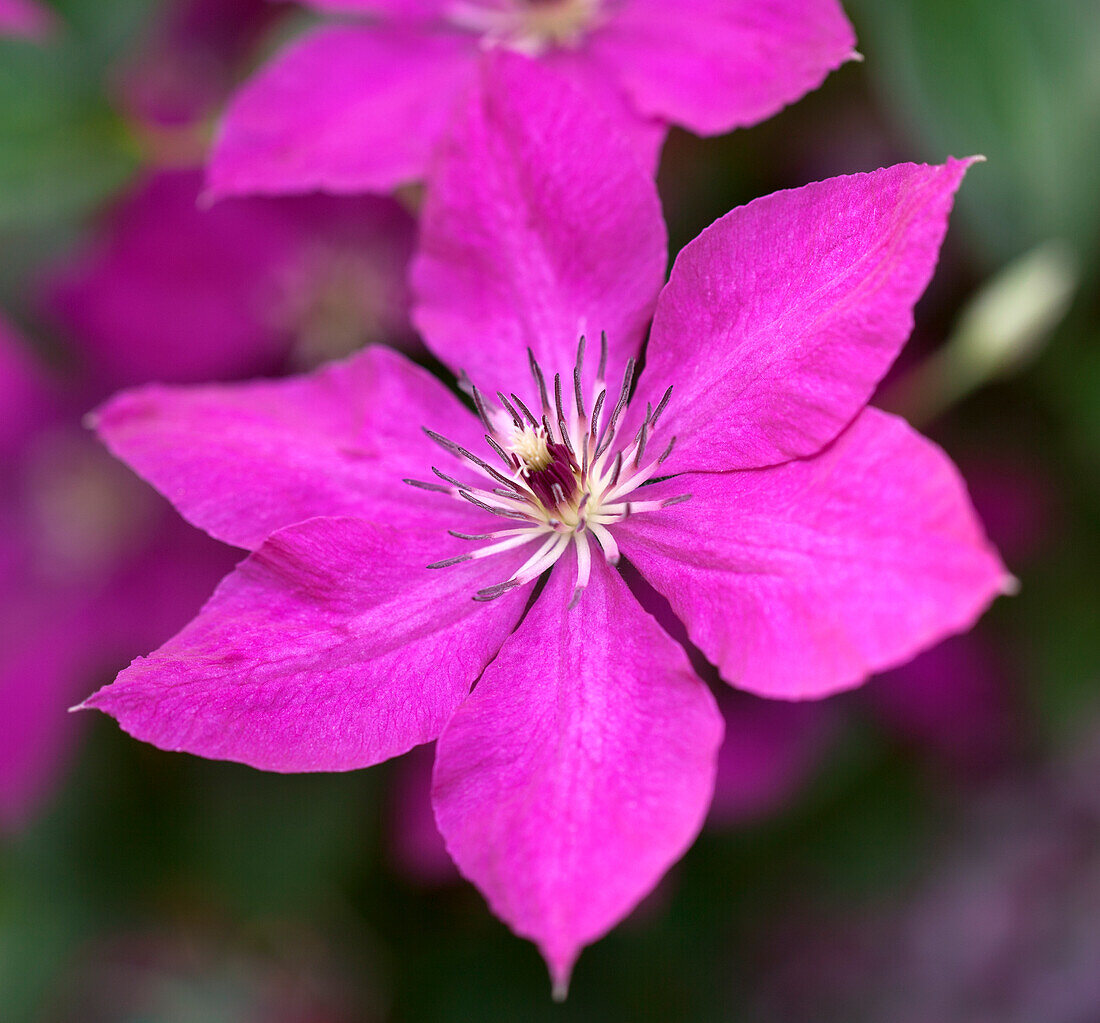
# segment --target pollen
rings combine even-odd
[[[521,461],[520,473],[525,477],[550,467],[553,459],[545,430],[542,426],[535,428],[525,423],[519,426],[512,425],[511,436],[507,449]]]

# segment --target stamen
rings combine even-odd
[[[620,552],[616,541],[608,529],[602,524],[589,521],[589,529],[599,544],[603,551],[607,562],[612,565],[617,565],[620,559]]]
[[[673,388],[671,384],[666,390],[651,418],[650,421],[651,428],[656,428],[658,420],[664,411],[670,401]]]
[[[485,511],[503,517],[534,522],[531,516],[525,513],[492,505],[476,497],[467,490],[459,490],[457,495]]]
[[[523,402],[513,392],[510,396],[515,405],[519,408],[532,427],[538,429],[540,425],[538,421]]]
[[[523,420],[513,406],[509,402],[507,398],[499,389],[496,393],[498,398],[502,405],[511,416],[513,420],[514,425],[521,428],[523,425]]]
[[[449,494],[453,492],[452,486],[443,486],[439,484],[417,480],[415,479],[407,478],[401,481],[412,487],[429,491],[445,493]]]
[[[529,346],[527,350],[528,354],[530,369],[538,388],[543,412],[545,413],[549,410],[550,404],[545,379],[540,366],[536,360],[532,349]]]
[[[478,591],[473,598],[476,601],[483,602],[487,602],[495,599],[502,595],[506,592],[520,585],[519,581],[513,580],[491,586]]]
[[[608,359],[607,334],[601,333],[600,357],[590,418],[586,413],[584,386],[585,335],[579,337],[573,371],[573,409],[566,408],[562,375],[555,372],[552,403],[542,368],[529,347],[528,363],[541,407],[541,417],[516,393],[495,392],[500,408],[491,407],[473,384],[468,387],[485,430],[484,440],[505,471],[431,429],[425,435],[484,479],[481,483],[465,483],[434,465],[431,472],[446,485],[410,479],[409,485],[463,500],[488,513],[515,522],[515,527],[481,533],[448,532],[459,540],[488,541],[476,549],[435,562],[430,568],[440,569],[533,545],[533,552],[507,581],[477,591],[473,599],[486,602],[529,582],[548,569],[575,543],[577,554],[577,579],[570,607],[577,603],[590,579],[593,548],[612,566],[621,560],[613,528],[635,514],[656,511],[691,499],[688,493],[665,499],[646,500],[645,489],[674,450],[674,436],[658,458],[645,462],[648,447],[671,400],[672,388],[666,389],[656,407],[649,405],[631,442],[620,443],[617,436],[629,405],[637,367],[633,357],[626,361],[618,395],[608,415],[608,390],[604,382]]]
[[[471,391],[477,413],[482,423],[489,434],[495,436],[496,432],[488,408],[480,391],[473,385]]]
[[[638,468],[648,440],[648,420],[642,422],[642,424],[635,442],[638,447],[633,460],[634,467]]]
[[[567,610],[570,610],[576,606],[589,582],[591,567],[591,553],[588,539],[586,534],[582,533],[576,536],[576,546],[578,567],[576,584],[573,595]]]

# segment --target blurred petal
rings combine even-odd
[[[466,370],[482,390],[529,393],[532,386],[526,351],[529,345],[548,374],[571,373],[579,335],[587,333],[594,345],[605,330],[611,346],[610,378],[615,381],[628,357],[636,354],[665,272],[666,238],[655,184],[589,98],[533,60],[501,52],[486,61],[479,98],[446,144],[434,171],[423,216],[420,252],[413,267],[416,320],[429,346],[454,368]]]
[[[3,656],[0,660],[0,720],[5,723],[5,739],[0,745],[0,831],[16,829],[24,824],[62,770],[79,725],[65,711],[76,695],[80,668],[87,668],[87,644],[91,638],[83,628],[83,622],[72,613],[71,601],[39,600],[40,594],[23,590],[17,594],[4,593],[0,638],[3,644]]]
[[[288,48],[240,90],[226,112],[209,166],[209,190],[212,197],[261,193],[390,191],[398,185],[423,178],[431,150],[450,119],[454,104],[473,76],[476,40],[455,35],[341,26],[315,30]]]
[[[467,562],[439,572],[426,569],[427,563],[454,553],[456,541],[430,530],[384,527],[351,518],[318,518],[277,532],[226,579],[197,618],[174,638],[146,658],[141,658],[81,706],[109,712],[131,736],[165,749],[242,762],[261,769],[286,772],[353,769],[377,763],[436,737],[518,620],[528,593],[522,588],[485,605],[472,600],[474,592],[501,579],[499,560]]]
[[[657,305],[641,390],[655,404],[670,383],[675,390],[662,428],[678,437],[673,463],[678,470],[720,471],[764,466],[815,453],[853,419],[888,369],[913,327],[913,307],[933,274],[956,189],[971,161],[949,161],[945,166],[899,165],[869,174],[840,177],[761,198],[722,217],[682,250]]]
[[[835,729],[835,720],[829,705],[821,702],[801,703],[759,699],[733,692],[718,702],[725,721],[725,738],[719,755],[714,797],[708,820],[710,826],[731,827],[782,810],[809,781],[822,760]]]
[[[431,802],[431,787],[435,750],[434,743],[417,747],[394,763],[390,791],[390,814],[386,831],[390,853],[395,869],[407,879],[425,886],[436,886],[456,882],[459,877],[436,825]]]
[[[865,691],[870,704],[884,724],[910,743],[946,762],[954,778],[967,774],[984,773],[1003,765],[1018,742],[1014,710],[1015,678],[1003,665],[996,650],[985,642],[978,631],[945,640],[908,663],[872,680]]]
[[[566,611],[573,587],[573,565],[557,568],[517,633],[509,639],[439,740],[433,792],[437,821],[458,868],[482,890],[494,911],[520,934],[536,942],[547,961],[557,992],[563,992],[579,950],[605,933],[640,901],[695,838],[710,800],[722,723],[711,694],[692,670],[682,649],[642,610],[614,570],[596,558],[588,587],[576,608]]]
[[[452,0],[301,0],[305,5],[321,11],[337,14],[372,16],[380,16],[395,20],[424,20],[438,17],[449,5]]]
[[[851,57],[856,38],[836,0],[686,0],[672,5],[665,0],[627,0],[608,17],[606,26],[587,42],[592,55],[620,79],[641,113],[678,124],[701,134],[719,134],[762,121],[821,84],[826,75]]]
[[[48,8],[32,0],[0,0],[0,37],[11,36],[40,40],[46,37],[55,24],[55,18]]]
[[[453,465],[452,458],[424,435],[422,426],[434,427],[459,444],[483,444],[480,425],[435,377],[391,350],[375,346],[343,362],[331,364],[312,374],[283,380],[186,388],[144,387],[118,395],[94,414],[94,425],[110,450],[170,499],[187,519],[225,542],[254,549],[275,529],[316,516],[353,515],[382,522],[423,522],[459,528],[471,512],[453,499],[404,486],[402,478],[433,479],[431,465]]]
[[[48,284],[48,304],[81,346],[93,370],[116,387],[151,381],[191,382],[272,370],[280,365],[279,349],[287,343],[263,318],[264,283],[294,244],[295,236],[273,205],[263,200],[222,204],[206,212],[196,208],[202,176],[194,171],[160,173],[146,180],[118,206],[94,246]]]
[[[900,664],[947,635],[967,629],[1010,580],[975,517],[960,476],[941,450],[896,418],[869,408],[818,457],[748,473],[682,475],[650,488],[654,499],[691,492],[692,501],[626,520],[615,532],[623,551],[686,623],[690,637],[729,682],[758,695],[786,699],[815,698],[858,685],[872,672]]]
[[[197,207],[202,174],[189,171],[157,173],[143,183],[117,207],[96,243],[70,264],[54,270],[46,286],[48,308],[82,349],[87,366],[104,390],[148,382],[196,382],[275,372],[285,368],[290,353],[305,346],[310,311],[331,294],[339,304],[329,315],[348,320],[344,332],[360,342],[398,339],[409,332],[404,277],[415,230],[412,218],[393,200],[376,196],[340,197],[319,195],[229,200],[203,211]],[[341,293],[355,288],[355,303]]]
[[[29,348],[4,319],[0,316],[0,454],[11,456],[42,422],[53,415],[56,409],[56,400],[43,372],[34,359]]]

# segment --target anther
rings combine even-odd
[[[543,410],[545,412],[549,410],[550,404],[544,376],[542,371],[535,357],[532,349],[529,346],[527,350],[528,354],[530,369],[538,388]]]

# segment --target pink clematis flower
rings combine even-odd
[[[616,119],[616,128],[628,134],[647,166],[654,166],[669,123],[709,136],[762,121],[812,89],[853,54],[854,33],[835,0],[376,0],[305,0],[310,7],[351,19],[316,29],[288,48],[241,90],[228,109],[209,166],[211,196],[327,190],[337,192],[385,191],[424,178],[432,151],[474,86],[481,51],[499,48],[524,52],[573,82]]]
[[[119,74],[119,99],[126,110],[149,128],[167,131],[192,125],[212,115],[239,80],[248,57],[282,13],[270,0],[168,0],[159,9],[149,37]]]
[[[37,40],[43,40],[54,27],[55,21],[54,17],[48,9],[33,0],[0,0],[0,38],[7,36]]]
[[[82,704],[111,713],[131,735],[159,746],[286,772],[363,768],[438,738],[433,791],[436,819],[453,860],[516,932],[537,942],[561,994],[578,953],[630,911],[695,838],[711,797],[723,724],[714,699],[679,646],[641,606],[615,567],[621,551],[668,601],[694,642],[729,683],[770,698],[815,698],[848,688],[972,622],[1007,581],[950,461],[900,420],[864,405],[912,328],[912,307],[933,273],[953,196],[969,161],[899,166],[774,194],[727,214],[682,251],[663,289],[666,238],[654,183],[586,98],[522,57],[500,54],[486,64],[487,85],[463,117],[430,185],[414,279],[418,319],[433,353],[456,371],[469,370],[472,412],[437,379],[391,350],[375,348],[296,380],[188,388],[146,387],[115,397],[95,417],[106,444],[212,535],[253,551],[184,631]],[[636,360],[652,317],[645,369],[635,380]]]

